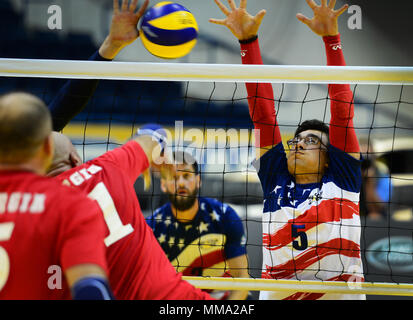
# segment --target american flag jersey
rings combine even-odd
[[[286,155],[282,143],[280,143],[264,154],[256,164],[264,195],[263,222],[263,258],[262,277],[273,279],[312,280],[359,282],[364,281],[360,248],[360,236],[361,230],[359,212],[359,198],[361,183],[360,161],[331,145],[328,148],[329,163],[320,183],[296,184],[293,177],[288,171]],[[260,294],[260,299],[365,299],[365,295],[277,291],[263,291]]]
[[[172,213],[170,202],[157,209],[151,216],[146,218],[148,224],[152,229],[158,241],[176,270],[186,276],[210,276],[214,277],[229,276],[229,267],[225,260],[246,254],[246,239],[242,222],[236,212],[229,205],[222,203],[215,199],[199,197],[199,209],[193,220],[186,222],[179,222]],[[215,291],[210,293],[216,299],[225,299],[229,292]]]

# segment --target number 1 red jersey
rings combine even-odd
[[[102,244],[105,229],[101,211],[95,202],[87,198],[85,194],[64,186],[50,178],[42,177],[30,172],[20,171],[0,171],[0,300],[6,299],[19,300],[25,299],[36,300],[63,299],[71,298],[70,291],[64,277],[64,272],[67,268],[80,264],[96,264],[106,270],[105,248]]]
[[[139,176],[149,165],[148,160],[143,150],[137,142],[131,141],[124,145],[82,165],[65,172],[57,177],[62,182],[85,191],[98,202],[102,209],[107,226],[105,242],[107,249],[107,257],[110,283],[116,299],[129,300],[202,299],[209,299],[208,295],[181,279],[181,275],[177,273],[164,253],[146,222],[140,208],[139,202],[133,185]]]

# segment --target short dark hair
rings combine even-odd
[[[31,158],[51,132],[52,124],[50,113],[43,101],[31,94],[20,92],[14,92],[0,96],[0,161],[5,164],[17,164],[25,162]]]
[[[307,120],[301,123],[297,128],[295,132],[294,136],[296,136],[302,132],[308,130],[316,130],[320,131],[324,133],[329,137],[329,128],[325,123],[321,121],[316,119],[311,119],[313,120]]]
[[[189,153],[185,151],[181,150],[177,150],[173,152],[174,160],[174,164],[181,164],[192,165],[195,175],[198,175],[199,173],[198,163],[197,162],[195,158]]]

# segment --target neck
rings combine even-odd
[[[187,210],[177,210],[171,202],[171,206],[172,212],[174,216],[179,222],[183,222],[184,223],[193,220],[197,213],[199,208],[199,204],[198,199],[197,199],[192,207]]]
[[[321,181],[323,174],[324,173],[316,173],[312,174],[296,174],[294,178],[295,178],[295,182],[298,184],[304,184],[317,183],[321,182]]]
[[[23,171],[32,172],[39,175],[43,175],[45,174],[44,169],[41,168],[35,165],[32,164],[34,163],[24,163],[22,164],[0,164],[0,171]]]

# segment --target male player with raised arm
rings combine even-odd
[[[272,87],[271,84],[248,84],[247,86],[250,115],[255,127],[260,133],[260,143],[255,147],[260,148],[259,173],[264,195],[263,224],[263,278],[338,281],[364,281],[360,248],[360,238],[359,197],[361,185],[360,154],[359,145],[353,125],[354,108],[353,103],[353,94],[349,85],[330,84],[328,88],[331,101],[331,119],[329,127],[319,120],[307,120],[299,125],[292,140],[288,141],[289,151],[287,155],[284,150],[276,117]],[[219,0],[214,0],[226,16],[224,20],[211,19],[210,22],[227,26],[241,43],[242,59],[243,64],[262,64],[257,35],[260,24],[266,12],[262,10],[255,16],[250,16],[246,10],[247,0],[242,0],[238,9],[233,0],[228,0],[231,10],[227,9]],[[338,27],[338,17],[347,9],[347,4],[335,11],[335,0],[321,0],[320,7],[312,0],[306,1],[315,14],[311,20],[299,13],[296,17],[324,40],[328,66],[345,66]],[[365,295],[333,294],[297,292],[278,292],[262,291],[259,299],[365,299]]]
[[[163,145],[163,138],[157,134],[159,127],[148,127],[132,140],[120,147],[84,164],[69,139],[62,134],[54,133],[56,148],[52,165],[49,170],[49,176],[55,176],[64,183],[83,190],[98,202],[104,211],[107,228],[105,242],[107,250],[109,277],[116,298],[124,300],[135,299],[155,300],[174,299],[211,299],[208,295],[190,285],[177,274],[154,237],[152,231],[147,225],[142,214],[133,184],[142,172],[148,168],[154,153],[159,157],[158,143],[152,137],[158,137],[159,142]],[[149,2],[146,0],[135,14],[138,1],[133,0],[129,6],[127,0],[123,0],[120,9],[118,0],[114,0],[113,5],[114,10],[109,34],[99,51],[99,55],[109,60],[114,58],[119,51],[139,36],[137,25]],[[54,126],[54,130],[61,130],[87,103],[97,84],[97,80],[76,80],[69,83],[59,93],[51,105]],[[78,95],[79,100],[73,100]]]
[[[166,134],[163,129],[155,125],[147,125],[138,129],[138,134],[123,146],[119,147],[83,164],[75,149],[67,137],[59,133],[54,133],[54,137],[56,146],[55,159],[49,171],[49,176],[54,176],[63,183],[86,192],[91,198],[95,199],[102,209],[107,228],[104,242],[107,248],[108,271],[110,283],[116,298],[124,300],[188,300],[211,299],[207,294],[189,284],[181,278],[181,274],[177,273],[162,250],[148,225],[141,211],[134,187],[134,183],[142,172],[159,159],[166,145]]]
[[[0,300],[8,299],[15,300],[27,299],[34,300],[65,299],[111,299],[112,295],[106,276],[107,266],[103,242],[104,234],[104,224],[101,211],[94,201],[90,200],[84,194],[64,186],[44,176],[53,156],[53,141],[51,133],[52,123],[49,111],[42,101],[36,97],[25,93],[11,93],[0,97]],[[63,271],[64,277],[59,278],[59,269]]]

